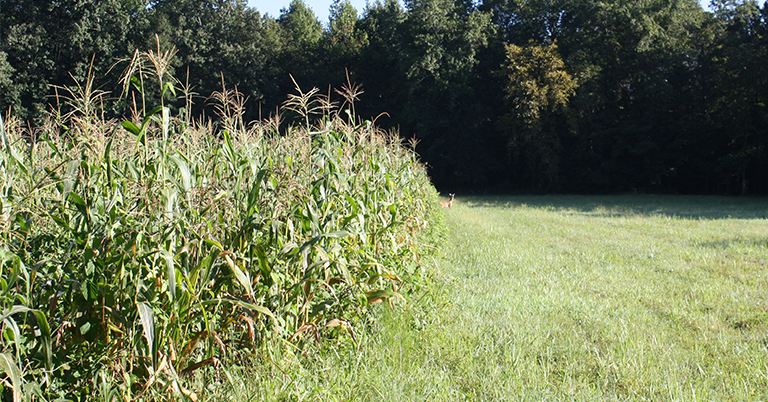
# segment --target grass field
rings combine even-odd
[[[628,196],[614,197],[552,197],[459,198],[446,214],[450,234],[442,256],[435,262],[438,272],[433,293],[411,303],[405,314],[392,314],[384,305],[379,323],[360,343],[365,347],[308,357],[316,369],[300,373],[290,371],[271,388],[259,387],[265,400],[278,394],[294,396],[288,399],[419,401],[448,400],[631,400],[678,401],[767,400],[768,392],[768,199],[744,198]]]

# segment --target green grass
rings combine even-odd
[[[757,217],[766,212],[765,200],[738,201],[715,198],[664,198],[654,197],[568,198],[468,199],[449,221],[453,235],[446,259],[454,282],[462,291],[456,292],[457,318],[478,352],[465,377],[473,383],[468,388],[488,399],[502,399],[506,395],[528,396],[532,399],[579,399],[686,400],[763,399],[766,386],[766,271],[768,233],[765,220]]]
[[[762,400],[768,399],[768,221],[768,199],[758,198],[622,196],[618,197],[507,197],[459,198],[446,214],[450,234],[442,257],[434,263],[437,274],[433,294],[412,301],[405,314],[393,314],[383,307],[380,321],[362,342],[363,350],[352,349],[302,358],[306,372],[288,370],[292,390],[273,388],[272,398],[280,395],[292,400],[376,400],[399,401],[455,400],[677,400],[681,401]]]

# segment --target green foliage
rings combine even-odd
[[[403,4],[395,0],[376,1],[357,11],[346,0],[332,2],[329,21],[320,21],[304,1],[294,1],[276,16],[262,15],[243,0],[112,0],[99,2],[0,0],[0,108],[39,126],[51,102],[62,116],[72,111],[62,97],[85,81],[90,71],[99,79],[90,85],[107,118],[118,118],[132,104],[115,84],[137,48],[177,49],[167,68],[174,75],[183,78],[187,117],[214,114],[215,105],[202,97],[221,90],[222,80],[250,100],[243,114],[245,121],[276,115],[285,96],[296,84],[328,90],[354,80],[366,89],[356,114],[375,120],[379,126],[398,130],[403,138],[412,138],[436,185],[447,190],[508,191],[626,192],[631,191],[765,193],[768,189],[766,154],[764,80],[766,7],[753,0],[717,0],[712,5],[712,12],[705,12],[696,0],[486,0],[478,2],[446,0],[411,0]],[[509,96],[509,74],[497,73],[507,67],[507,46],[545,46],[557,42],[559,59],[578,86],[567,102],[567,117],[547,115],[538,119],[548,139],[537,147],[515,146],[520,155],[510,152],[510,102],[524,102]],[[157,86],[143,89],[146,97],[160,99]],[[522,54],[519,62],[531,64],[537,55]],[[296,116],[287,114],[282,129]],[[169,112],[178,113],[174,103]]]
[[[484,109],[486,101],[481,94],[483,76],[479,68],[482,55],[495,31],[490,14],[477,10],[473,6],[449,0],[420,0],[406,2],[407,12],[403,14],[395,4],[387,3],[367,12],[373,20],[363,23],[367,28],[377,30],[393,39],[398,52],[390,56],[391,49],[386,50],[384,64],[393,68],[391,96],[399,100],[384,109],[393,116],[399,128],[419,140],[418,152],[426,159],[434,161],[432,173],[436,180],[454,181],[453,186],[479,183],[487,162],[483,160],[481,121],[489,113]],[[373,75],[379,70],[368,72]]]
[[[565,69],[565,65],[558,53],[556,44],[543,46],[532,44],[525,47],[507,45],[507,61],[502,70],[506,80],[505,88],[508,113],[501,119],[502,129],[510,133],[509,149],[514,158],[525,159],[529,175],[535,180],[539,172],[552,184],[556,185],[559,172],[560,134],[563,130],[564,113],[567,109],[569,99],[574,93],[577,86],[575,81]],[[542,186],[534,182],[532,188]]]
[[[768,81],[765,77],[768,72],[765,62],[768,58],[768,7],[764,6],[762,11],[754,1],[739,2],[716,2],[715,15],[717,19],[714,23],[727,27],[715,41],[716,46],[711,55],[713,70],[709,82],[718,84],[710,108],[714,140],[720,147],[721,153],[716,165],[720,174],[728,178],[736,192],[745,193],[749,191],[750,181],[758,181],[760,176],[754,173],[764,171],[768,165],[766,139],[768,116],[768,94]]]
[[[315,86],[319,82],[323,82],[322,75],[324,71],[322,69],[315,71],[319,66],[317,62],[320,58],[321,41],[323,30],[322,25],[313,12],[302,0],[293,0],[288,9],[283,9],[278,21],[281,31],[281,38],[285,50],[280,57],[280,61],[285,71],[298,79],[298,83]]]
[[[325,33],[324,37],[326,50],[332,63],[329,67],[329,73],[333,74],[348,68],[356,62],[362,49],[366,47],[368,43],[368,38],[367,33],[358,28],[358,17],[357,12],[348,0],[335,0],[330,9],[330,15],[329,28]]]
[[[331,7],[329,30],[330,42],[331,46],[340,46],[342,49],[352,51],[359,50],[365,43],[364,34],[361,38],[360,32],[356,30],[356,26],[358,19],[357,12],[348,0],[335,0]]]
[[[565,69],[565,65],[558,53],[556,44],[544,46],[532,44],[525,47],[513,45],[507,45],[506,50],[507,63],[502,70],[506,77],[506,98],[510,103],[509,107],[512,111],[523,124],[530,125],[541,124],[542,114],[555,112],[564,108],[568,105],[569,98],[574,94],[577,84]]]
[[[72,78],[79,83],[84,81],[91,65],[95,63],[97,70],[109,79],[114,79],[115,75],[106,76],[116,58],[124,56],[124,46],[129,37],[130,28],[141,13],[136,12],[143,7],[135,2],[115,0],[95,2],[73,0],[59,1],[31,1],[25,0],[11,1],[5,0],[0,5],[0,52],[6,52],[6,61],[16,72],[9,77],[12,81],[10,92],[0,92],[0,108],[5,111],[12,107],[16,115],[25,118],[41,118],[51,95],[49,85],[63,86],[70,83]]]
[[[320,40],[322,32],[322,26],[312,11],[302,0],[293,0],[287,10],[284,10],[279,20],[285,30],[291,45],[300,48],[307,48],[315,46]]]
[[[379,96],[368,96],[369,110],[394,112],[388,99],[397,99],[401,97],[400,93],[405,77],[399,66],[400,46],[402,42],[402,25],[407,14],[398,0],[388,0],[384,3],[380,1],[369,4],[362,19],[358,23],[358,28],[368,37],[368,44],[361,52],[360,58],[356,66],[369,93],[381,95]],[[374,78],[378,75],[378,79]]]
[[[261,101],[276,105],[286,93],[276,82],[282,71],[278,60],[283,48],[284,40],[280,37],[281,31],[274,19],[259,14],[256,10],[248,8],[245,1],[162,0],[153,4],[148,16],[150,24],[144,37],[145,42],[137,45],[144,47],[154,47],[156,34],[164,47],[175,47],[178,51],[171,63],[177,75],[194,93],[206,95],[220,89],[222,79],[234,86],[257,106]],[[194,98],[192,107],[197,114],[205,107],[205,101]],[[258,112],[250,110],[246,118],[258,118]]]
[[[180,84],[168,73],[174,50],[138,52],[123,81],[135,116],[118,124],[73,103],[73,112],[45,123],[29,143],[21,139],[28,134],[15,117],[2,126],[0,248],[3,339],[0,361],[10,393],[32,400],[31,391],[51,399],[62,397],[79,400],[98,395],[106,399],[175,399],[203,394],[214,376],[227,376],[231,367],[266,348],[285,347],[311,349],[320,341],[354,336],[368,319],[370,303],[403,301],[403,283],[420,283],[419,258],[431,248],[422,235],[436,216],[436,194],[415,155],[392,136],[354,118],[344,119],[326,108],[318,126],[292,126],[281,136],[276,120],[243,124],[243,95],[224,87],[214,96],[221,123],[189,120],[183,107],[177,115],[170,109]],[[201,378],[202,385],[192,390],[189,378]],[[297,89],[307,105],[312,98]],[[158,98],[146,92],[156,85]]]

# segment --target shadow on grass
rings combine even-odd
[[[586,196],[576,195],[538,195],[524,196],[517,195],[513,196],[479,196],[457,197],[457,201],[471,208],[511,208],[520,207],[539,208],[567,213],[599,217],[640,215],[647,216],[667,216],[688,219],[768,219],[768,197],[687,196],[649,195]]]
[[[709,248],[725,250],[732,247],[736,247],[757,248],[764,247],[768,248],[768,235],[757,237],[746,237],[748,238],[739,237],[699,243],[699,246]]]

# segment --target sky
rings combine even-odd
[[[248,0],[249,6],[257,9],[262,14],[269,14],[275,18],[279,17],[281,9],[289,6],[290,0]],[[326,26],[328,22],[329,8],[333,0],[304,0],[306,4],[310,7],[321,22]],[[366,0],[350,0],[350,2],[358,11],[358,15],[361,15],[366,6]],[[703,7],[708,8],[709,0],[699,0]],[[370,0],[372,3],[376,0]]]
[[[249,6],[257,9],[262,14],[269,14],[275,18],[279,17],[281,8],[287,8],[291,0],[248,0]],[[329,10],[332,0],[303,0],[313,11],[320,21],[326,26],[328,22]],[[366,0],[350,0],[350,2],[357,10],[360,17],[366,6]],[[373,3],[376,0],[369,0]]]

